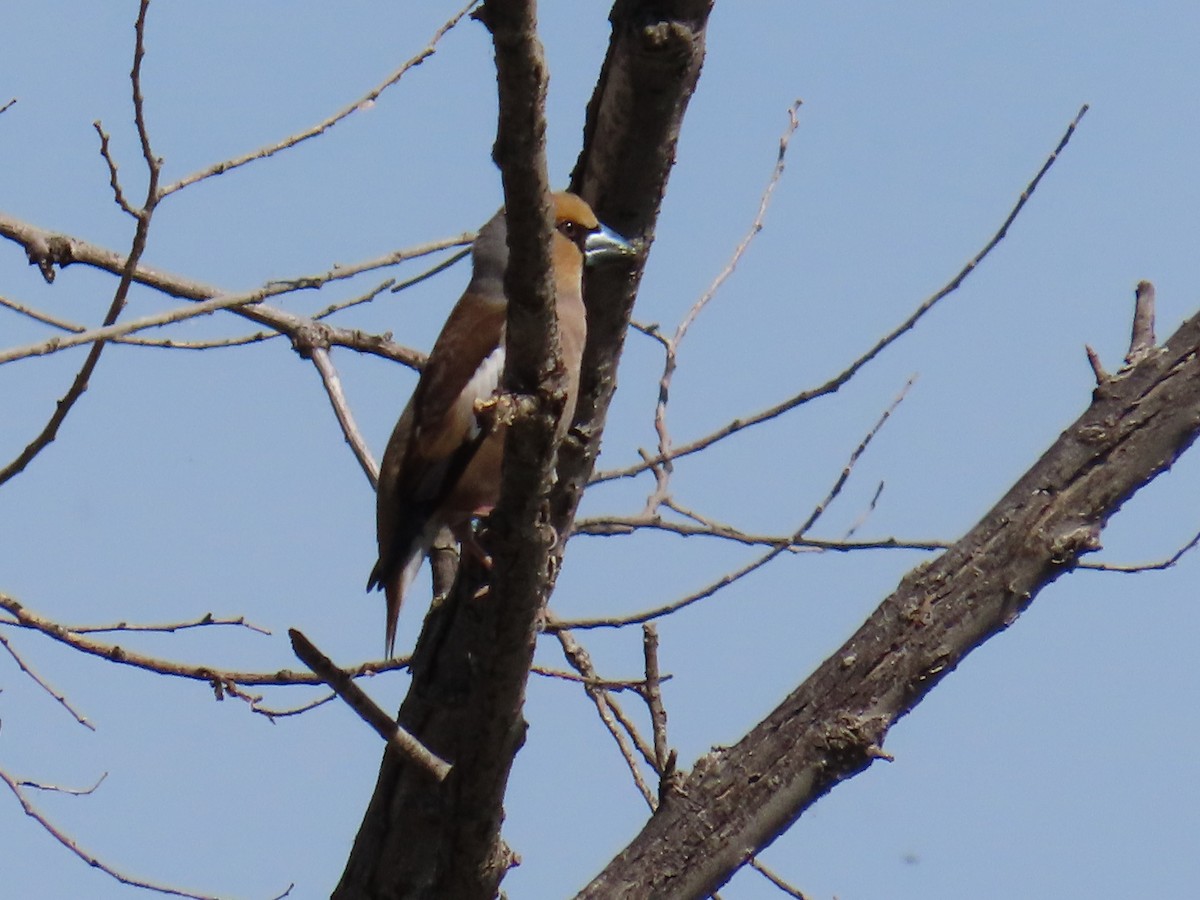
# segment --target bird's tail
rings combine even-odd
[[[390,576],[377,577],[376,573],[372,572],[372,584],[377,587],[381,582],[385,592],[386,604],[386,620],[385,647],[387,659],[393,656],[399,614],[405,594],[415,579],[423,561],[432,547],[432,539],[427,539],[423,533],[411,546],[401,565],[396,566]],[[378,563],[376,567],[377,573],[379,568]]]

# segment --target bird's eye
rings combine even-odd
[[[589,230],[576,221],[570,220],[565,220],[558,223],[557,228],[560,233],[583,251],[585,243],[589,234]]]

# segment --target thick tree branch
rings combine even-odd
[[[717,890],[755,852],[768,845],[820,796],[883,756],[881,746],[889,728],[920,701],[968,652],[1012,624],[1042,588],[1078,565],[1080,555],[1098,549],[1101,528],[1131,495],[1172,464],[1200,432],[1200,314],[1185,323],[1164,347],[1147,352],[1140,362],[1098,386],[1090,406],[976,527],[940,557],[911,571],[851,639],[735,746],[702,756],[678,794],[670,796],[631,844],[578,897],[587,898],[641,897],[698,898]]]
[[[545,501],[553,479],[556,428],[564,387],[555,316],[555,292],[550,251],[553,224],[545,153],[547,68],[538,34],[535,0],[486,0],[479,14],[493,38],[499,102],[498,130],[493,155],[501,174],[505,197],[509,259],[504,283],[508,302],[505,390],[534,400],[511,420],[506,438],[500,499],[489,520],[488,548],[494,562],[488,597],[480,606],[470,656],[476,659],[460,740],[448,784],[446,826],[433,896],[491,899],[514,858],[500,839],[504,795],[511,767],[527,728],[522,712],[541,614],[552,584],[549,555],[555,539],[545,526]]]
[[[443,790],[432,787],[417,768],[393,753],[385,753],[377,785],[335,897],[340,900],[402,896],[482,896],[487,886],[477,877],[470,894],[438,893],[437,869],[456,848],[440,840],[466,755],[476,751],[462,745],[480,732],[468,711],[475,706],[470,694],[478,672],[493,664],[483,658],[496,650],[479,637],[497,633],[487,620],[497,597],[518,587],[514,569],[502,577],[498,551],[492,596],[473,600],[471,588],[483,579],[468,557],[453,595],[430,612],[413,658],[413,686],[401,709],[399,722],[424,744],[456,767]],[[710,1],[643,2],[618,2],[612,13],[613,37],[585,126],[585,146],[570,187],[590,203],[601,220],[627,237],[650,237],[674,157],[681,122],[700,72]],[[589,336],[573,433],[558,449],[558,479],[550,496],[549,522],[557,535],[566,535],[598,449],[603,420],[614,385],[613,377],[645,257],[634,261],[633,273],[618,266],[589,271],[585,285]],[[525,622],[514,628],[517,644],[504,651],[525,653]],[[515,744],[522,737],[522,722],[510,719],[513,731],[504,737]],[[489,820],[481,819],[476,841],[490,836]],[[497,852],[491,872],[498,880],[504,860]],[[540,566],[540,551],[528,557],[530,574]],[[561,538],[552,550],[557,559],[567,541]],[[510,215],[522,213],[509,194]]]

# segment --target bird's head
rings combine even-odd
[[[553,195],[556,231],[577,248],[582,255],[584,264],[589,266],[604,261],[632,256],[637,252],[631,243],[601,223],[589,205],[575,194],[568,192],[560,192]]]
[[[599,222],[589,205],[575,194],[568,192],[558,192],[552,195],[555,219],[555,264],[570,270],[582,265],[590,266],[600,262],[629,257],[636,254],[636,246]],[[502,285],[508,258],[506,219],[502,208],[479,232],[472,249],[474,280],[478,283],[495,279],[498,296],[502,294]]]

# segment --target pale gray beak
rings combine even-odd
[[[597,230],[588,234],[584,244],[585,264],[590,266],[600,262],[633,256],[637,251],[634,245],[607,227],[601,224]]]

